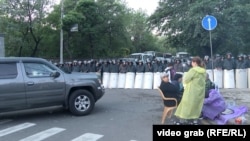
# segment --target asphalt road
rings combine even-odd
[[[0,141],[36,141],[40,140],[49,141],[152,141],[152,124],[160,124],[163,107],[163,103],[157,90],[126,89],[107,89],[104,97],[97,102],[94,110],[90,115],[79,117],[73,116],[68,112],[59,107],[46,108],[40,109],[17,112],[5,113],[0,114]]]
[[[106,89],[105,95],[96,104],[94,111],[88,116],[77,117],[72,115],[60,107],[54,107],[7,113],[0,113],[0,141],[152,141],[152,125],[160,124],[163,108],[163,104],[160,95],[157,90],[129,89]],[[247,105],[249,108],[249,90],[239,89],[222,89],[221,92],[225,99],[231,99],[235,101],[237,105]],[[204,120],[203,119],[202,124],[214,124],[216,123]],[[173,120],[167,119],[165,124],[172,124]],[[248,122],[250,121],[247,113],[246,117]]]

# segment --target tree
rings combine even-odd
[[[36,56],[50,59],[51,58],[59,58],[60,46],[60,31],[63,27],[63,38],[64,56],[65,60],[95,58],[113,58],[124,57],[134,52],[153,50],[161,50],[162,45],[158,45],[164,42],[158,42],[158,38],[154,36],[148,26],[147,20],[148,16],[142,11],[134,11],[128,8],[124,0],[64,0],[63,11],[60,10],[63,5],[54,5],[51,0],[43,0],[39,1],[33,0],[0,0],[2,7],[0,11],[1,13],[0,28],[6,35],[6,48],[7,56]],[[72,32],[71,28],[75,25],[79,25],[77,32]],[[131,39],[132,35],[135,39],[133,43]],[[63,13],[62,23],[61,22],[61,13]]]
[[[246,51],[246,47],[249,45],[248,38],[250,37],[244,36],[249,32],[249,28],[247,24],[249,25],[249,1],[245,0],[241,1],[236,0],[228,1],[214,1],[210,0],[206,1],[198,0],[194,1],[194,0],[183,1],[179,0],[161,0],[157,9],[155,13],[151,16],[149,20],[151,24],[151,28],[158,29],[161,35],[165,35],[168,43],[179,50],[183,49],[191,52],[195,55],[200,55],[209,54],[210,48],[209,39],[209,35],[207,31],[202,28],[201,23],[202,18],[207,15],[212,15],[216,17],[218,22],[218,25],[215,30],[212,31],[212,39],[214,52],[219,53],[224,53],[229,50],[234,51],[232,52]],[[241,28],[235,28],[240,25]]]
[[[46,30],[43,28],[46,24],[45,18],[48,14],[50,12],[51,0],[38,0],[40,1],[34,0],[2,0],[0,4],[5,6],[1,10],[1,13],[5,16],[3,16],[5,20],[8,24],[4,31],[7,35],[7,39],[6,43],[8,48],[12,50],[11,54],[12,56],[13,54],[12,53],[18,53],[18,56],[36,56],[39,50],[39,46],[41,42],[46,34]]]
[[[102,9],[102,11],[105,21],[103,24],[104,26],[102,33],[103,33],[103,37],[102,44],[103,42],[104,46],[102,49],[106,56],[115,57],[121,57],[131,51],[131,44],[130,35],[127,29],[130,23],[130,21],[129,23],[131,17],[127,8],[123,2],[118,0],[108,0],[104,1],[98,1],[98,3]]]
[[[154,36],[152,31],[148,28],[148,24],[147,21],[148,15],[143,11],[139,9],[138,11],[131,11],[131,22],[129,26],[129,31],[132,37],[133,47],[135,48],[131,51],[136,52],[140,52],[151,51],[151,50],[155,51],[159,51],[159,49],[157,43],[158,38],[155,36]]]
[[[95,2],[92,0],[82,0],[77,2],[73,7],[70,3],[66,4],[67,9],[66,10],[65,16],[63,20],[63,29],[68,33],[68,37],[70,37],[68,41],[72,47],[70,49],[80,53],[78,56],[87,56],[92,58],[99,57],[97,58],[106,57],[116,57],[120,56],[120,54],[124,53],[124,49],[127,50],[128,42],[130,42],[130,36],[128,36],[127,28],[128,24],[128,18],[129,18],[126,7],[120,2],[115,0],[99,1]],[[73,24],[78,24],[78,32],[74,33],[71,33],[70,30]]]

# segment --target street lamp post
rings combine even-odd
[[[60,37],[60,63],[63,64],[63,31],[62,27],[63,23],[62,18],[63,20],[63,6],[64,0],[61,0],[61,20],[60,18],[61,22],[61,26]]]
[[[5,49],[4,38],[4,34],[0,33],[0,57],[5,57]]]

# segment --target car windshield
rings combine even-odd
[[[173,56],[170,54],[164,54],[164,58],[171,58]]]
[[[189,54],[179,54],[179,57],[182,58],[188,58],[189,56]]]
[[[155,57],[163,57],[164,56],[163,53],[157,52],[156,54],[155,52]]]
[[[142,55],[130,55],[129,58],[132,58],[140,60],[142,59]]]

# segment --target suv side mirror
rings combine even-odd
[[[53,72],[49,75],[54,78],[56,78],[60,76],[60,73],[56,71]]]

